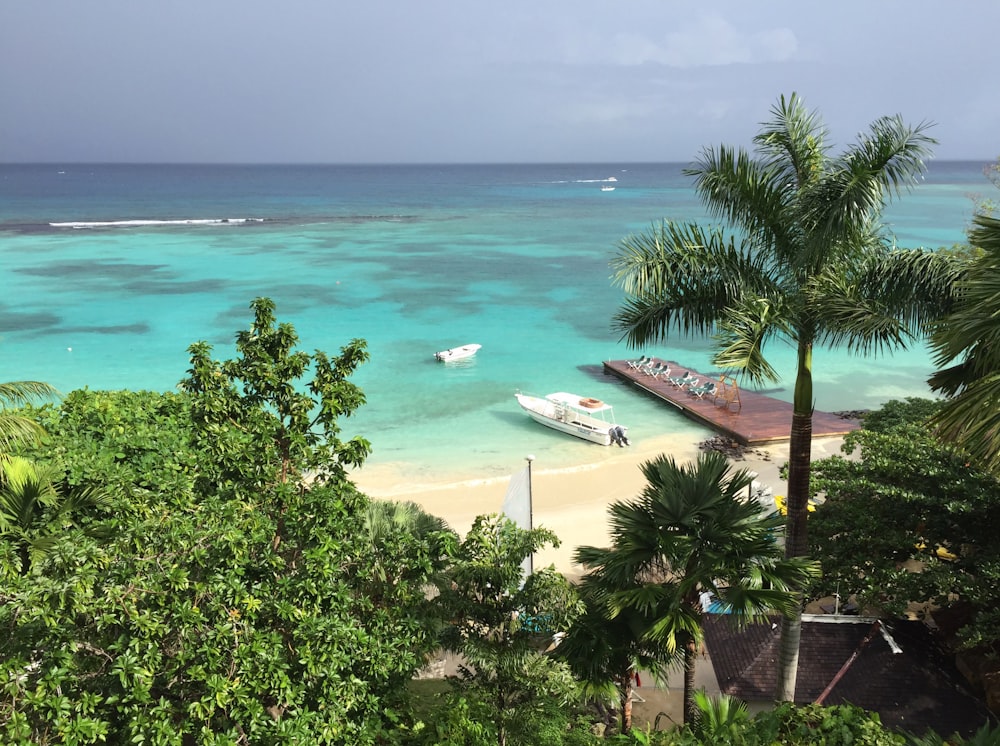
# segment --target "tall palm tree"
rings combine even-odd
[[[609,548],[579,547],[574,560],[588,568],[588,578],[607,591],[607,605],[611,617],[630,611],[644,622],[643,639],[662,645],[668,655],[682,652],[684,664],[684,718],[687,723],[695,716],[694,675],[698,647],[702,639],[702,593],[708,592],[718,599],[722,607],[741,621],[749,621],[776,610],[784,614],[794,613],[797,598],[790,590],[806,582],[815,572],[815,564],[800,557],[785,559],[777,540],[783,520],[747,495],[753,477],[745,469],[732,473],[725,455],[714,453],[702,454],[694,464],[679,465],[666,454],[641,465],[647,484],[636,500],[615,502],[609,507],[612,544]]]
[[[843,155],[830,156],[826,129],[794,93],[787,101],[783,96],[754,140],[754,153],[728,147],[706,148],[687,173],[695,178],[696,191],[713,216],[728,222],[735,232],[727,234],[722,228],[664,222],[646,233],[624,238],[612,263],[614,281],[624,289],[627,298],[612,322],[634,348],[666,339],[672,329],[683,335],[716,334],[715,365],[739,373],[755,385],[780,379],[767,357],[768,343],[784,339],[797,349],[790,441],[786,551],[789,558],[807,553],[806,515],[809,487],[813,403],[813,350],[815,345],[846,345],[850,351],[871,354],[905,345],[946,307],[959,261],[953,256],[922,250],[896,250],[879,220],[885,205],[917,180],[933,140],[926,135],[927,124],[909,128],[898,116],[879,118]],[[777,700],[793,700],[802,613],[782,623]]]
[[[14,444],[39,440],[43,434],[41,426],[29,418],[6,411],[8,407],[19,407],[35,401],[53,398],[58,395],[57,391],[46,383],[34,381],[19,381],[15,382],[0,382],[0,454],[8,454]]]
[[[932,388],[951,397],[934,421],[940,434],[946,441],[958,444],[987,469],[1000,474],[1000,321],[1000,219],[981,213],[973,218],[973,227],[969,234],[970,242],[983,252],[970,264],[967,276],[957,285],[958,295],[955,310],[935,326],[931,338],[936,364],[942,368],[932,376],[929,382]]]

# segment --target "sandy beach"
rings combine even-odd
[[[571,561],[574,550],[581,545],[604,545],[608,543],[607,508],[611,503],[636,497],[645,485],[641,464],[666,452],[680,462],[696,459],[700,451],[700,443],[666,436],[621,449],[615,448],[611,457],[598,446],[604,460],[565,469],[549,469],[537,460],[531,462],[533,525],[553,530],[562,544],[541,552],[535,558],[535,568],[551,564],[568,576],[578,576],[582,569]],[[448,476],[409,473],[390,467],[367,467],[351,475],[359,489],[374,499],[412,500],[425,510],[446,520],[453,529],[464,535],[477,515],[500,511],[511,477],[480,479],[459,472]],[[779,442],[747,452],[743,458],[732,460],[733,468],[750,470],[756,474],[756,481],[776,494],[784,494],[786,485],[779,475],[780,467],[788,461],[788,442]],[[812,455],[814,460],[839,453],[843,437],[813,439]],[[511,471],[519,472],[527,465],[526,461]]]

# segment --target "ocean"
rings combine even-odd
[[[499,478],[520,467],[528,453],[546,468],[577,468],[610,457],[609,450],[552,431],[531,421],[517,406],[513,394],[566,391],[611,402],[633,441],[670,435],[693,442],[710,435],[668,406],[657,403],[602,374],[602,361],[652,354],[711,371],[708,340],[679,338],[642,350],[630,350],[609,327],[622,293],[610,283],[609,261],[619,240],[662,219],[707,220],[681,164],[602,164],[332,166],[107,165],[0,165],[0,262],[5,289],[0,310],[0,380],[43,380],[66,392],[79,388],[172,390],[187,373],[189,344],[202,339],[212,344],[218,360],[234,356],[233,335],[250,324],[250,300],[265,295],[276,301],[278,320],[295,325],[302,349],[335,352],[354,337],[366,340],[372,359],[353,378],[365,391],[368,403],[343,424],[343,435],[363,434],[374,446],[366,468],[391,470],[398,479],[416,482]],[[977,196],[992,196],[981,163],[932,162],[925,180],[885,213],[899,246],[940,247],[963,242]],[[934,368],[924,346],[880,358],[857,358],[841,350],[817,350],[814,359],[816,407],[833,411],[876,407],[890,398],[929,394],[925,381]],[[790,401],[795,350],[781,347],[771,351],[786,379],[767,392]],[[468,343],[483,345],[476,357],[447,366],[434,360],[433,352]]]

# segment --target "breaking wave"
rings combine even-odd
[[[184,225],[234,225],[265,222],[265,218],[221,218],[199,219],[137,219],[110,221],[84,221],[50,222],[49,226],[55,228],[83,229],[94,228],[140,227]]]

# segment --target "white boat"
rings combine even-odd
[[[601,187],[601,191],[614,191],[616,187],[612,186],[609,186],[605,185]]]
[[[614,419],[612,406],[602,401],[565,392],[552,393],[544,397],[531,396],[519,392],[514,395],[522,409],[535,421],[546,426],[597,444],[607,446],[614,444],[621,446],[629,445],[626,427],[618,425]]]
[[[472,357],[482,346],[474,343],[441,351],[435,353],[434,356],[438,361],[447,362],[455,361]]]

